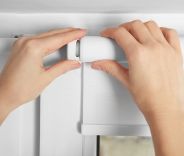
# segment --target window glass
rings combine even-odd
[[[154,151],[152,141],[153,140],[149,137],[115,137],[105,136],[101,136],[100,139],[100,156],[154,156]]]

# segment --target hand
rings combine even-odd
[[[129,67],[128,69],[113,61],[106,60],[94,62],[92,65],[93,68],[102,70],[107,72],[113,75],[119,80],[129,89],[141,111],[145,114],[151,111],[162,111],[168,109],[176,109],[179,107],[184,109],[184,71],[182,65],[182,55],[178,36],[175,30],[164,28],[159,28],[155,22],[151,21],[143,23],[139,20],[123,24],[116,28],[108,28],[102,32],[102,36],[111,38],[115,40],[124,51],[128,61]],[[168,102],[172,102],[172,106],[171,104],[168,108]]]
[[[80,67],[80,62],[68,60],[62,61],[48,68],[44,68],[43,63],[43,58],[48,55],[52,53],[66,44],[72,41],[80,38],[84,36],[86,32],[85,30],[72,28],[67,28],[65,29],[61,29],[48,32],[36,36],[28,37],[23,37],[17,40],[13,45],[11,54],[0,76],[0,122],[6,117],[8,113],[14,109],[22,104],[34,99],[42,92],[44,88],[50,84],[54,79],[68,71],[75,69]]]
[[[128,88],[138,106],[143,113],[150,127],[154,144],[156,156],[183,156],[184,152],[184,79],[184,74],[181,49],[178,36],[175,30],[164,28],[159,28],[155,22],[151,21],[144,23],[139,20],[123,24],[116,28],[108,28],[102,32],[102,36],[114,39],[124,51],[128,61],[129,66],[128,69],[122,66],[118,63],[114,61],[106,60],[94,62],[92,68],[102,70],[114,76],[124,85]]]

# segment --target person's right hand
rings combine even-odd
[[[127,69],[116,62],[115,61],[105,60],[94,62],[92,65],[93,68],[102,70],[107,72],[113,75],[119,80],[129,89],[133,96],[141,111],[145,114],[149,112],[162,111],[169,109],[184,109],[184,72],[182,64],[182,55],[178,36],[175,30],[171,29],[163,28],[159,28],[155,22],[151,21],[144,23],[138,20],[123,24],[116,28],[108,28],[102,32],[102,36],[112,38],[123,48],[129,64],[129,68]]]
[[[10,112],[21,105],[34,99],[55,79],[65,73],[69,71],[80,67],[80,62],[73,60],[62,60],[55,64],[49,67],[45,67],[43,63],[44,58],[50,54],[53,53],[60,48],[72,41],[84,37],[86,34],[86,30],[74,28],[67,28],[63,29],[60,29],[47,32],[41,34],[28,37],[23,37],[18,39],[13,45],[11,53],[5,66],[0,74],[0,124]]]

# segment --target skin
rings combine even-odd
[[[184,74],[181,50],[178,36],[175,30],[166,28],[160,28],[155,22],[151,21],[144,23],[141,21],[138,20],[126,23],[114,28],[108,28],[102,32],[102,36],[114,39],[124,51],[129,65],[128,69],[119,64],[118,62],[110,60],[97,61],[92,63],[92,68],[106,72],[110,74],[119,80],[129,90],[137,105],[145,117],[150,127],[154,144],[156,156],[182,156],[184,152],[184,87]],[[24,103],[34,99],[40,94],[42,90],[56,78],[67,71],[80,67],[79,63],[75,61],[63,61],[48,69],[43,68],[43,57],[61,47],[71,41],[82,37],[86,34],[85,30],[73,29],[68,28],[49,32],[33,37],[19,39],[14,45],[10,58],[0,76],[0,121],[2,122],[8,114],[10,112]],[[18,89],[21,93],[17,92]]]
[[[112,38],[123,48],[128,61],[129,67],[128,69],[114,61],[106,60],[94,62],[91,66],[95,69],[101,70],[106,72],[117,78],[131,93],[137,105],[142,112],[150,127],[154,144],[156,156],[182,156],[184,153],[184,84],[184,74],[181,49],[180,46],[179,37],[174,29],[160,28],[155,22],[151,21],[144,23],[138,20],[127,23],[123,24],[115,28],[109,28],[103,31],[101,36]]]
[[[11,54],[3,70],[0,75],[0,124],[11,111],[23,104],[36,98],[43,90],[45,88],[55,79],[59,76],[69,71],[80,67],[80,63],[76,61],[69,60],[61,61],[51,67],[47,68],[43,67],[43,58],[48,55],[52,53],[66,44],[74,40],[78,39],[82,37],[86,34],[86,30],[70,28],[55,30],[34,36],[30,37],[23,37],[17,40],[13,45]]]

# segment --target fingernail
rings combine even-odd
[[[75,60],[70,60],[72,64],[80,64],[80,62]]]
[[[80,62],[76,61],[73,61],[72,64],[74,67],[80,67],[81,66]]]

